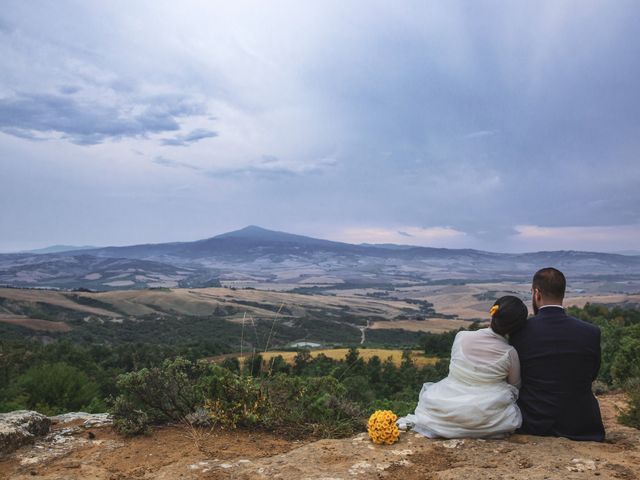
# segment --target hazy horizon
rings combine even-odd
[[[275,230],[350,243],[389,243],[506,252],[573,250],[608,252],[637,250],[640,243],[640,42],[636,41],[640,3],[631,1],[452,2],[323,2],[309,5],[291,1],[259,2],[26,2],[7,0],[0,14],[0,252],[30,250],[55,245],[124,245],[199,240],[254,224]]]
[[[61,244],[47,244],[27,250],[0,251],[0,254],[7,253],[28,253],[28,252],[60,247],[72,247],[69,249],[76,249],[80,250],[96,248],[115,247],[132,246],[132,244],[123,244],[85,245]],[[283,232],[288,234],[298,235],[332,241],[358,244],[363,245],[367,244],[374,245],[383,245],[385,244],[403,246],[410,246],[411,244],[404,243],[384,242],[349,242],[339,239],[324,237],[313,237],[302,232]],[[171,239],[164,241],[143,242],[145,244],[157,244],[177,242],[186,242],[202,240],[224,234],[250,227],[258,227],[266,230],[279,231],[267,228],[257,225],[249,225],[244,227],[224,232],[218,232],[205,238],[200,238],[188,240],[178,239]],[[621,250],[619,251],[593,251],[597,253],[609,253],[627,255],[640,255],[640,250]],[[535,250],[527,251],[523,250],[518,252],[508,252],[490,251],[494,253],[531,253]],[[415,245],[418,246],[429,246],[427,245]],[[447,247],[437,247],[440,248],[449,248]]]

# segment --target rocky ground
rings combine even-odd
[[[141,479],[313,479],[317,480],[360,479],[565,479],[635,479],[640,477],[640,431],[616,423],[616,407],[624,406],[624,398],[617,393],[599,397],[607,429],[606,443],[574,442],[564,439],[514,435],[505,440],[429,440],[412,433],[403,433],[399,442],[392,446],[375,446],[362,434],[348,439],[301,442],[289,441],[266,433],[205,431],[176,426],[158,429],[149,437],[120,438],[99,418],[56,417],[49,435],[0,458],[0,478],[63,480],[87,479],[108,480]]]

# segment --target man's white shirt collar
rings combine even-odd
[[[565,308],[561,305],[546,305],[539,307],[539,310],[546,308],[554,307],[555,308],[560,308],[564,309]]]

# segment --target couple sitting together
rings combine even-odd
[[[600,330],[595,326],[567,315],[562,306],[566,285],[564,274],[553,268],[545,268],[535,274],[532,284],[532,301],[534,316],[529,319],[526,305],[516,296],[504,296],[497,300],[491,309],[491,327],[475,331],[462,331],[457,334],[453,344],[448,377],[437,383],[427,383],[422,387],[415,413],[397,420],[400,428],[409,428],[430,438],[501,438],[515,431],[526,434],[564,437],[575,440],[603,441],[605,434],[598,403],[591,390],[592,381],[596,378],[600,365]]]

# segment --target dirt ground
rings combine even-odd
[[[77,425],[55,425],[59,433],[69,432],[55,439],[25,447],[0,461],[0,478],[21,480],[39,478],[50,480],[201,479],[284,479],[289,480],[388,479],[392,480],[437,479],[524,479],[531,480],[554,479],[640,479],[640,431],[616,423],[617,407],[624,406],[624,397],[619,394],[609,394],[599,398],[607,431],[606,443],[574,442],[565,439],[514,435],[505,440],[429,440],[410,432],[402,434],[399,442],[391,446],[377,446],[372,444],[364,433],[346,439],[311,441],[288,441],[270,434],[244,431],[229,432],[193,430],[183,427],[167,427],[158,429],[149,437],[121,438],[108,427],[81,428]]]

